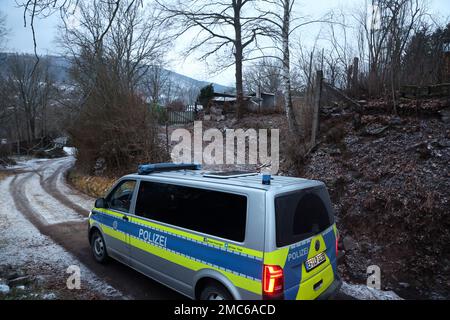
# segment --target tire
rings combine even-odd
[[[97,262],[103,264],[107,262],[108,260],[108,256],[105,242],[102,235],[101,234],[98,230],[94,230],[92,233],[90,241],[91,247],[92,252],[94,257]]]
[[[221,285],[213,283],[206,285],[200,294],[200,300],[233,300],[233,298],[229,291]]]

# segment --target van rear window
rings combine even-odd
[[[140,216],[184,228],[219,237],[240,242],[244,242],[245,234],[247,210],[247,196],[204,189],[168,184],[142,181],[141,180],[137,199],[135,213]]]
[[[334,220],[331,207],[328,193],[325,188],[316,188],[297,191],[276,197],[275,202],[276,226],[276,239],[278,247],[289,245],[306,239],[323,231],[333,224]]]

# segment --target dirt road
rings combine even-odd
[[[127,267],[113,261],[107,265],[103,266],[95,262],[91,255],[87,235],[87,216],[94,200],[70,188],[64,181],[64,174],[72,165],[74,160],[71,156],[59,159],[27,161],[25,165],[14,170],[14,176],[0,182],[0,184],[7,184],[8,193],[2,196],[10,197],[16,208],[40,233],[48,237],[71,254],[98,277],[122,293],[126,298],[139,299],[184,299],[182,296],[171,290]],[[12,208],[0,208],[0,210],[7,210]]]

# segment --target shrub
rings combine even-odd
[[[94,90],[84,103],[77,118],[69,130],[74,145],[77,149],[77,166],[85,172],[93,173],[100,158],[105,167],[100,171],[105,174],[112,173],[118,174],[136,170],[137,163],[146,162],[158,162],[166,160],[167,156],[158,138],[158,127],[156,114],[139,98],[133,95],[114,88],[106,88],[109,90]],[[101,94],[107,91],[107,95]]]

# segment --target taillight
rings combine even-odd
[[[280,266],[274,265],[264,265],[263,280],[263,294],[270,297],[273,296],[277,296],[283,293],[284,287],[284,279],[283,270]]]

